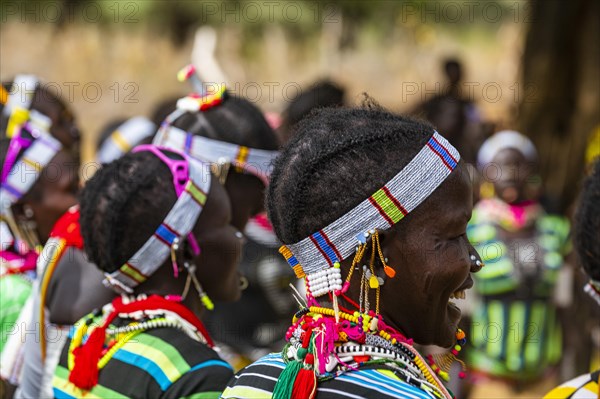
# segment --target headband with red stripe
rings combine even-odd
[[[380,189],[344,215],[332,223],[299,242],[281,247],[280,251],[299,277],[332,267],[336,262],[340,262],[354,253],[358,244],[365,242],[365,233],[377,229],[387,229],[397,223],[427,198],[450,174],[456,167],[460,158],[458,151],[438,133],[434,132],[432,136],[415,157],[396,175]]]

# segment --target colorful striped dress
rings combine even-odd
[[[149,399],[153,398],[170,399],[180,398],[193,399],[217,399],[233,374],[231,367],[206,345],[189,337],[186,333],[176,328],[164,327],[150,329],[139,333],[129,340],[115,352],[98,374],[98,384],[89,391],[83,391],[69,381],[69,369],[70,345],[74,327],[63,350],[53,380],[54,397],[60,399],[84,397],[89,398],[130,398]],[[110,327],[122,327],[135,324],[133,320],[117,318]],[[100,322],[101,317],[94,317],[93,322]],[[89,319],[86,315],[79,323]]]
[[[383,365],[372,365],[359,368],[357,371],[349,371],[334,378],[318,382],[316,399],[390,399],[394,398],[413,399],[427,399],[436,398],[426,392],[401,380],[392,369],[388,369]],[[237,373],[231,381],[221,396],[222,399],[271,399],[275,384],[285,365],[280,353],[273,353],[264,357]]]
[[[506,242],[500,238],[499,222],[490,216],[491,212],[485,212],[487,206],[484,200],[475,207],[467,232],[469,239],[487,266],[474,275],[475,283],[474,288],[479,296],[479,300],[474,310],[470,337],[473,348],[468,352],[468,367],[492,376],[520,380],[533,380],[540,377],[551,366],[556,364],[561,357],[562,339],[556,308],[553,302],[554,291],[560,269],[564,263],[564,255],[568,249],[569,222],[564,218],[542,214],[535,221],[533,238],[517,239]]]

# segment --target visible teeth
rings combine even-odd
[[[450,295],[450,299],[465,299],[466,297],[466,295],[465,290],[461,290],[455,292]]]

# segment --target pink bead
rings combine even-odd
[[[346,293],[348,290],[350,286],[350,283],[349,282],[345,282],[343,285],[341,292],[344,293]]]
[[[466,377],[466,373],[464,371],[460,371],[462,372],[459,372],[459,377],[460,379],[464,379]]]

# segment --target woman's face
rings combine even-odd
[[[462,162],[432,195],[401,221],[398,225],[384,233],[382,244],[384,254],[388,259],[388,264],[396,270],[396,277],[387,279],[381,289],[381,312],[385,319],[420,344],[432,344],[447,347],[453,344],[461,313],[457,306],[449,302],[451,294],[470,288],[473,283],[470,273],[472,266],[471,255],[479,256],[466,238],[466,227],[472,213],[472,189],[468,174]]]
[[[237,269],[241,256],[242,247],[244,243],[243,238],[238,229],[231,225],[231,205],[226,192],[222,185],[213,176],[209,196],[202,212],[194,229],[194,234],[202,251],[195,261],[197,268],[197,277],[211,299],[223,301],[233,301],[238,300],[241,294],[240,285],[240,275]]]
[[[527,187],[527,183],[532,174],[534,165],[526,159],[521,152],[511,148],[507,148],[498,152],[494,157],[492,161],[493,168],[491,167],[486,168],[486,178],[491,181],[494,186],[495,191],[499,198],[508,203],[517,203],[528,199]]]

